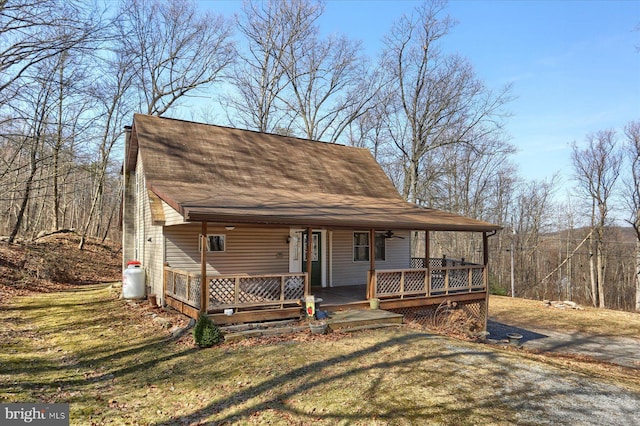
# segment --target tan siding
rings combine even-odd
[[[332,283],[333,286],[355,285],[361,285],[366,284],[367,273],[370,266],[370,262],[353,262],[353,231],[338,230],[333,232],[333,243],[332,264],[333,268]],[[405,237],[405,239],[395,238],[387,239],[386,244],[386,261],[376,261],[376,269],[405,269],[410,267],[410,233],[402,231],[394,232],[395,235]]]
[[[141,262],[146,274],[146,279],[147,291],[158,295],[162,299],[163,277],[163,248],[162,227],[153,225],[150,202],[144,178],[144,169],[141,159],[139,158],[137,171],[140,175],[137,191],[138,209],[137,235],[138,259]]]
[[[208,234],[225,234],[226,252],[207,252],[207,267],[208,273],[217,274],[234,274],[238,273],[257,274],[285,273],[289,270],[287,237],[289,233],[288,228],[277,229],[273,228],[262,229],[238,227],[232,231],[228,231],[222,227],[215,227],[208,225]],[[201,228],[201,223],[184,224],[165,228],[165,258],[171,267],[196,272],[200,272],[200,253],[198,247],[198,238]]]

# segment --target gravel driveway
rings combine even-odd
[[[487,327],[489,338],[501,341],[507,340],[507,333],[516,333],[522,335],[521,344],[524,349],[588,356],[602,361],[614,363],[625,367],[640,368],[640,339],[634,339],[622,337],[589,335],[584,333],[572,332],[562,332],[555,330],[528,327],[524,328],[512,326],[491,320],[489,320]]]

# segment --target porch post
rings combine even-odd
[[[367,287],[367,299],[373,298],[375,293],[374,289],[375,271],[375,229],[371,227],[369,235],[369,247],[370,267],[368,280]]]
[[[483,232],[483,281],[485,289],[486,294],[485,299],[485,308],[484,329],[486,332],[487,328],[487,324],[489,305],[489,294],[488,271],[488,263],[489,259],[488,246],[488,237],[487,232]]]
[[[312,254],[313,250],[312,241],[312,228],[307,226],[307,245],[305,249],[306,251],[306,264],[307,278],[308,276],[307,283],[307,287],[305,290],[305,295],[309,295],[312,283],[311,280],[312,272],[311,274],[312,268]]]
[[[425,285],[426,283],[426,289],[427,296],[431,297],[431,275],[430,260],[429,262],[430,256],[430,240],[429,231],[425,229],[425,267],[427,271],[426,274]]]
[[[208,291],[207,279],[206,275],[207,271],[206,267],[207,261],[207,222],[203,221],[201,224],[201,259],[200,298],[200,312],[207,313]]]

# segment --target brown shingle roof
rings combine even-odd
[[[134,120],[131,146],[140,150],[148,187],[162,199],[177,210],[188,220],[199,221],[336,227],[489,231],[500,228],[495,225],[432,209],[424,209],[405,202],[367,149],[357,148],[230,128],[136,114]]]

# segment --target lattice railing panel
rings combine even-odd
[[[425,259],[423,258],[417,258],[413,257],[415,258],[411,258],[411,268],[414,269],[422,269],[426,268],[425,261]]]
[[[280,293],[281,279],[278,277],[250,277],[246,278],[240,278],[240,282],[239,286],[240,290],[238,303],[252,303],[266,301],[275,301],[280,300]]]
[[[429,267],[432,268],[441,268],[444,266],[443,263],[443,259],[441,258],[430,258],[429,261]]]
[[[285,286],[284,288],[285,294],[284,298],[289,300],[298,299],[302,299],[304,295],[304,276],[289,276],[285,278]]]
[[[448,270],[449,276],[449,288],[454,290],[463,288],[468,289],[469,287],[469,271],[465,269],[461,270]]]
[[[187,298],[187,282],[188,276],[183,274],[175,274],[174,277],[175,287],[174,294],[179,297],[185,299]]]
[[[172,289],[173,283],[173,278],[174,272],[170,270],[165,269],[164,273],[164,277],[167,291],[172,293],[173,291],[173,287]]]
[[[219,277],[209,278],[209,304],[212,306],[233,304],[235,300],[235,281],[233,278]]]
[[[399,293],[401,288],[400,284],[402,272],[378,272],[376,280],[376,293],[380,295],[387,294]]]
[[[404,274],[404,292],[415,292],[420,291],[426,293],[425,283],[425,279],[426,271],[406,271]]]
[[[189,291],[188,300],[191,302],[196,304],[196,308],[200,306],[201,289],[200,286],[201,281],[199,276],[191,276],[189,287]]]
[[[281,274],[283,275],[237,276],[207,276],[208,309],[220,309],[229,307],[242,308],[259,308],[263,305],[271,308],[275,305],[287,306],[299,303],[305,294],[306,274]],[[196,308],[200,308],[201,288],[200,274],[165,267],[165,276],[166,294],[176,299],[187,303]]]
[[[431,271],[431,286],[432,292],[440,292],[444,291],[445,287],[445,271],[443,270],[436,269]]]
[[[481,269],[473,269],[472,272],[472,287],[475,288],[484,288],[484,277],[483,270]]]

